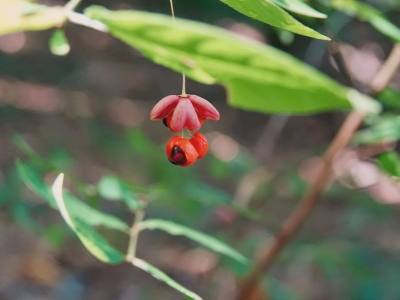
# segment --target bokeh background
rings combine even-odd
[[[170,135],[160,124],[148,120],[149,110],[162,96],[180,92],[180,76],[143,58],[139,53],[107,35],[74,25],[68,25],[65,31],[73,49],[66,57],[55,57],[48,49],[48,40],[52,32],[20,33],[0,37],[0,300],[58,299],[69,300],[182,299],[172,290],[129,265],[107,266],[91,257],[67,228],[58,213],[50,208],[23,183],[15,167],[16,159],[27,161],[51,183],[58,170],[68,173],[68,186],[85,201],[130,222],[132,215],[120,204],[108,200],[110,175],[121,178],[138,190],[145,188],[155,192],[147,215],[174,220],[217,236],[250,257],[269,239],[292,210],[314,176],[319,157],[334,135],[344,117],[343,112],[308,116],[272,116],[238,110],[227,106],[225,90],[219,86],[207,86],[189,81],[188,91],[210,100],[221,111],[222,121],[207,124],[204,130],[210,142],[210,155],[191,169],[181,169],[170,165],[164,156],[163,145]],[[287,248],[265,280],[266,299],[331,299],[400,300],[400,252],[399,219],[400,188],[398,183],[379,171],[370,161],[384,147],[396,147],[392,144],[348,149],[335,163],[336,180],[296,241]],[[245,271],[235,264],[184,240],[149,231],[140,237],[138,254],[164,270],[174,278],[209,299],[233,300],[237,279]],[[293,35],[247,19],[215,0],[175,0],[177,15],[217,25],[284,50],[341,82],[347,83],[331,59],[325,43]],[[340,41],[351,76],[361,90],[368,85],[389,53],[393,43],[366,24],[334,11],[329,12],[328,21],[301,20]],[[165,0],[112,1],[83,1],[84,5],[94,3],[111,8],[130,8],[169,13],[169,3]],[[400,5],[396,0],[374,1],[392,21],[400,23]],[[110,238],[122,248],[127,246],[124,237],[109,233]],[[390,85],[400,90],[400,71]],[[64,4],[59,1],[41,1],[48,4]]]

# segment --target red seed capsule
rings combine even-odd
[[[193,145],[196,150],[198,154],[198,159],[205,157],[208,151],[209,145],[208,147],[208,142],[205,136],[199,132],[195,132],[197,133],[190,139],[191,144]]]
[[[167,142],[166,149],[166,154],[169,161],[173,164],[178,165],[183,167],[187,167],[194,164],[198,158],[198,153],[195,148],[188,139],[182,137],[174,136]]]

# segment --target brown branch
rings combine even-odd
[[[256,263],[253,270],[243,283],[238,299],[241,300],[251,299],[253,295],[258,289],[258,284],[265,271],[267,271],[274,261],[276,257],[294,236],[298,233],[318,202],[320,194],[324,191],[325,187],[331,179],[332,170],[332,166],[334,159],[347,145],[363,120],[363,114],[356,112],[352,112],[348,116],[324,157],[324,161],[319,171],[315,181],[308,192],[300,202],[298,206],[283,225],[280,231],[275,238],[272,247],[267,245],[262,253],[265,253]]]
[[[342,152],[349,143],[363,120],[364,116],[361,112],[354,111],[348,115],[325,154],[316,179],[293,213],[287,219],[273,241],[272,246],[266,245],[262,255],[256,262],[251,272],[243,282],[237,298],[239,300],[255,299],[254,298],[259,290],[259,283],[265,272],[269,269],[276,258],[285,247],[296,235],[300,230],[320,200],[320,196],[324,191],[332,176],[332,167],[335,157]],[[400,54],[399,45],[394,47],[388,59],[384,64],[376,76],[371,86],[372,94],[376,94],[389,84],[400,64]],[[393,69],[393,64],[398,61],[397,67]]]
[[[383,90],[390,82],[396,73],[400,66],[400,44],[396,44],[391,53],[372,81],[371,85],[371,89],[373,93],[377,93]]]

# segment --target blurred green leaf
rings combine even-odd
[[[400,177],[400,157],[398,153],[393,152],[389,152],[379,156],[377,160],[377,163],[381,170],[382,170],[389,175],[397,177]]]
[[[51,195],[50,188],[46,184],[38,172],[31,166],[20,161],[16,161],[16,167],[18,171],[19,175],[24,183],[33,191],[39,196],[45,200],[50,206],[55,207],[55,203],[53,198]]]
[[[68,226],[72,229],[89,252],[97,258],[105,263],[116,264],[122,263],[125,259],[123,254],[114,248],[100,235],[91,227],[84,223],[80,220],[74,219],[70,214],[65,204],[63,194],[63,180],[64,176],[62,174],[57,177],[52,187],[52,191],[58,208],[61,214]]]
[[[400,29],[386,18],[384,14],[377,9],[365,3],[362,3],[356,0],[333,0],[329,3],[335,8],[342,11],[347,14],[354,16],[356,16],[362,20],[369,23],[377,30],[383,34],[391,38],[397,42],[400,42]]]
[[[99,181],[97,186],[100,196],[106,199],[113,200],[121,200],[126,203],[126,204],[130,209],[135,210],[141,207],[141,205],[138,200],[133,190],[129,184],[123,181],[119,178],[115,176],[105,176]]]
[[[82,202],[66,191],[64,197],[66,201],[68,209],[73,217],[79,219],[80,221],[92,226],[103,226],[112,229],[124,232],[129,232],[129,227],[123,221],[111,215],[101,212]],[[42,198],[53,208],[58,208],[53,197],[50,189],[37,170],[31,166],[18,161],[17,164],[17,169],[22,180],[29,188]]]
[[[13,168],[12,170],[8,171],[4,178],[2,178],[2,182],[0,184],[0,207],[4,204],[8,204],[10,201],[17,202],[20,200],[21,194],[21,181],[20,181],[16,170]]]
[[[65,233],[65,228],[64,224],[55,224],[50,226],[46,226],[46,228],[44,228],[43,235],[50,242],[52,246],[58,249],[60,249],[63,245],[65,241],[66,236]]]
[[[316,10],[301,0],[273,0],[274,3],[289,11],[306,16],[317,18],[327,18],[327,15]]]
[[[129,232],[129,226],[118,218],[113,216],[109,214],[104,213],[95,209],[81,201],[71,194],[67,192],[64,193],[64,198],[67,204],[68,209],[71,214],[72,215],[88,225],[95,226],[103,226],[107,228],[125,232]]]
[[[310,11],[305,4],[300,1],[290,2],[286,0],[254,0],[250,1],[236,0],[219,0],[239,12],[249,17],[276,27],[299,34],[322,40],[330,40],[329,38],[302,24],[294,18],[279,6],[284,6],[285,8],[299,12],[306,12],[315,14],[315,11]]]
[[[141,259],[135,258],[132,262],[133,265],[142,270],[148,273],[154,277],[155,278],[165,283],[169,286],[180,292],[184,295],[185,295],[191,299],[198,300],[202,300],[202,298],[198,295],[184,287],[175,281],[165,273],[154,266],[145,261]]]
[[[41,226],[39,224],[35,219],[32,214],[32,209],[31,205],[28,204],[21,201],[13,201],[9,207],[10,211],[9,211],[12,216],[14,221],[21,226],[32,231],[36,231],[37,232],[39,231]]]
[[[156,229],[161,230],[173,235],[183,236],[196,242],[209,249],[221,254],[225,255],[242,263],[247,263],[248,260],[244,256],[234,249],[224,243],[213,237],[197,231],[182,225],[174,223],[170,221],[157,219],[152,219],[142,222],[140,225],[141,230],[154,230]]]
[[[101,196],[108,199],[114,200],[118,200],[122,198],[123,197],[123,193],[121,189],[121,186],[119,181],[117,177],[111,176],[102,177],[98,184],[98,190]]]
[[[196,180],[192,179],[182,186],[181,189],[183,193],[195,201],[202,203],[208,206],[214,206],[222,204],[226,204],[230,203],[232,199],[230,195],[221,190],[217,189],[217,188]]]
[[[385,108],[389,109],[400,110],[400,91],[389,88],[387,88],[379,94],[379,99],[384,106]]]
[[[189,77],[204,83],[220,83],[227,86],[230,104],[238,108],[267,113],[291,113],[302,114],[333,110],[342,110],[351,108],[348,96],[349,90],[339,85],[322,74],[283,52],[250,40],[243,39],[226,30],[200,23],[182,20],[172,22],[169,17],[157,14],[133,11],[123,11],[113,12],[100,7],[93,6],[86,10],[87,15],[106,24],[111,34],[119,38],[140,51],[155,62],[180,72],[184,71]]]
[[[16,134],[12,136],[12,142],[16,145],[19,150],[30,158],[32,159],[32,158],[37,156],[36,152],[33,149],[25,139],[22,135]]]
[[[66,20],[64,8],[60,7],[49,7],[47,6],[34,4],[23,0],[0,0],[0,35],[23,31],[31,31],[44,30],[59,26]]]
[[[357,134],[355,138],[355,142],[359,144],[369,144],[381,142],[394,142],[400,139],[400,116],[396,115],[382,115],[370,119],[370,125],[367,129],[362,130]]]
[[[271,299],[278,300],[298,300],[300,299],[293,290],[282,281],[276,279],[271,277],[267,277],[269,278],[265,278],[262,282],[263,286],[268,293],[270,295]]]
[[[69,53],[71,48],[63,30],[56,30],[52,35],[49,40],[49,47],[51,51],[54,55],[60,56],[64,56],[68,54]]]

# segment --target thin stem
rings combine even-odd
[[[182,96],[186,96],[187,95],[186,90],[186,76],[185,72],[182,72],[182,89],[181,94]],[[176,19],[174,5],[173,0],[169,0],[170,4],[171,15],[174,22],[176,22]]]
[[[258,189],[260,185],[266,181],[271,179],[270,173],[266,170],[265,166],[272,157],[276,143],[278,139],[288,122],[289,118],[288,116],[272,116],[268,122],[264,127],[263,131],[256,144],[254,151],[254,157],[261,162],[261,165],[257,168],[243,176],[236,186],[236,190],[233,198],[234,203],[240,207],[248,207],[254,194]]]
[[[384,89],[390,82],[400,66],[400,43],[395,45],[388,58],[380,69],[372,82],[371,87],[373,93],[378,93]]]
[[[170,7],[172,19],[175,21],[175,13],[173,0],[170,0]]]
[[[187,97],[186,88],[186,75],[183,71],[182,74],[182,90],[181,95],[185,97],[186,95]]]
[[[136,253],[138,240],[140,231],[140,224],[143,220],[145,215],[145,213],[143,209],[139,209],[135,214],[135,219],[130,231],[130,239],[126,257],[127,262],[128,261],[134,261],[136,257]]]

